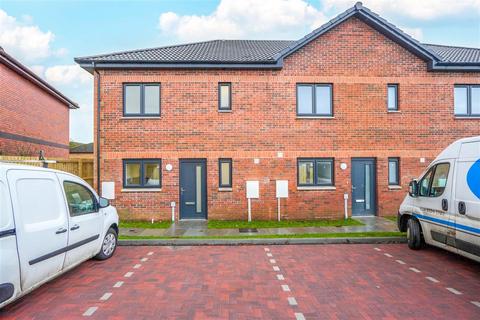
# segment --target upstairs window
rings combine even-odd
[[[161,159],[129,159],[123,161],[124,180],[123,184],[125,188],[161,188]]]
[[[389,158],[388,161],[388,184],[392,186],[396,186],[400,185],[400,181],[399,158]]]
[[[298,163],[297,167],[298,173],[298,186],[334,186],[334,158],[314,158],[308,159],[302,158],[298,159]]]
[[[143,84],[129,84],[124,84],[124,116],[146,116],[144,117],[153,116],[160,116],[160,84],[147,83]]]
[[[219,159],[219,187],[222,188],[232,188],[232,159],[221,158],[223,159]]]
[[[455,85],[454,90],[454,114],[458,116],[475,117],[480,117],[480,85]]]
[[[229,111],[232,109],[231,102],[231,83],[219,83],[218,90],[219,90],[218,95],[218,107],[219,111]]]
[[[398,111],[398,85],[396,84],[389,84],[387,87],[387,107],[388,111]]]
[[[297,84],[297,116],[333,116],[332,88],[332,84]]]

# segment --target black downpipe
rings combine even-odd
[[[101,195],[100,171],[100,101],[101,103],[100,92],[101,92],[100,87],[101,82],[100,79],[100,73],[96,70],[95,69],[95,63],[93,63],[93,67],[97,75],[97,144],[96,148],[97,154],[97,186],[98,194]]]

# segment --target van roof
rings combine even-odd
[[[60,173],[64,174],[68,174],[72,175],[70,173],[54,169],[46,168],[35,166],[24,164],[13,163],[7,162],[2,162],[0,159],[0,175],[4,175],[6,171],[10,170],[11,169],[22,169],[34,171],[44,171]]]
[[[435,161],[443,159],[448,159],[457,158],[459,155],[461,146],[463,143],[476,142],[480,142],[480,136],[475,136],[473,137],[463,138],[456,141],[451,144],[447,147],[436,157]]]

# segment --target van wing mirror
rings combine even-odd
[[[99,207],[101,208],[105,208],[109,206],[110,204],[108,199],[101,197],[99,199]]]
[[[418,181],[416,180],[412,180],[409,184],[409,195],[412,197],[417,197],[418,195]]]

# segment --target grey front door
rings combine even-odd
[[[206,161],[202,159],[188,159],[180,161],[180,219],[207,219],[207,212],[206,179]]]
[[[375,159],[371,158],[359,158],[357,159],[352,159],[352,171],[351,175],[352,183],[352,215],[376,215],[376,172]]]

